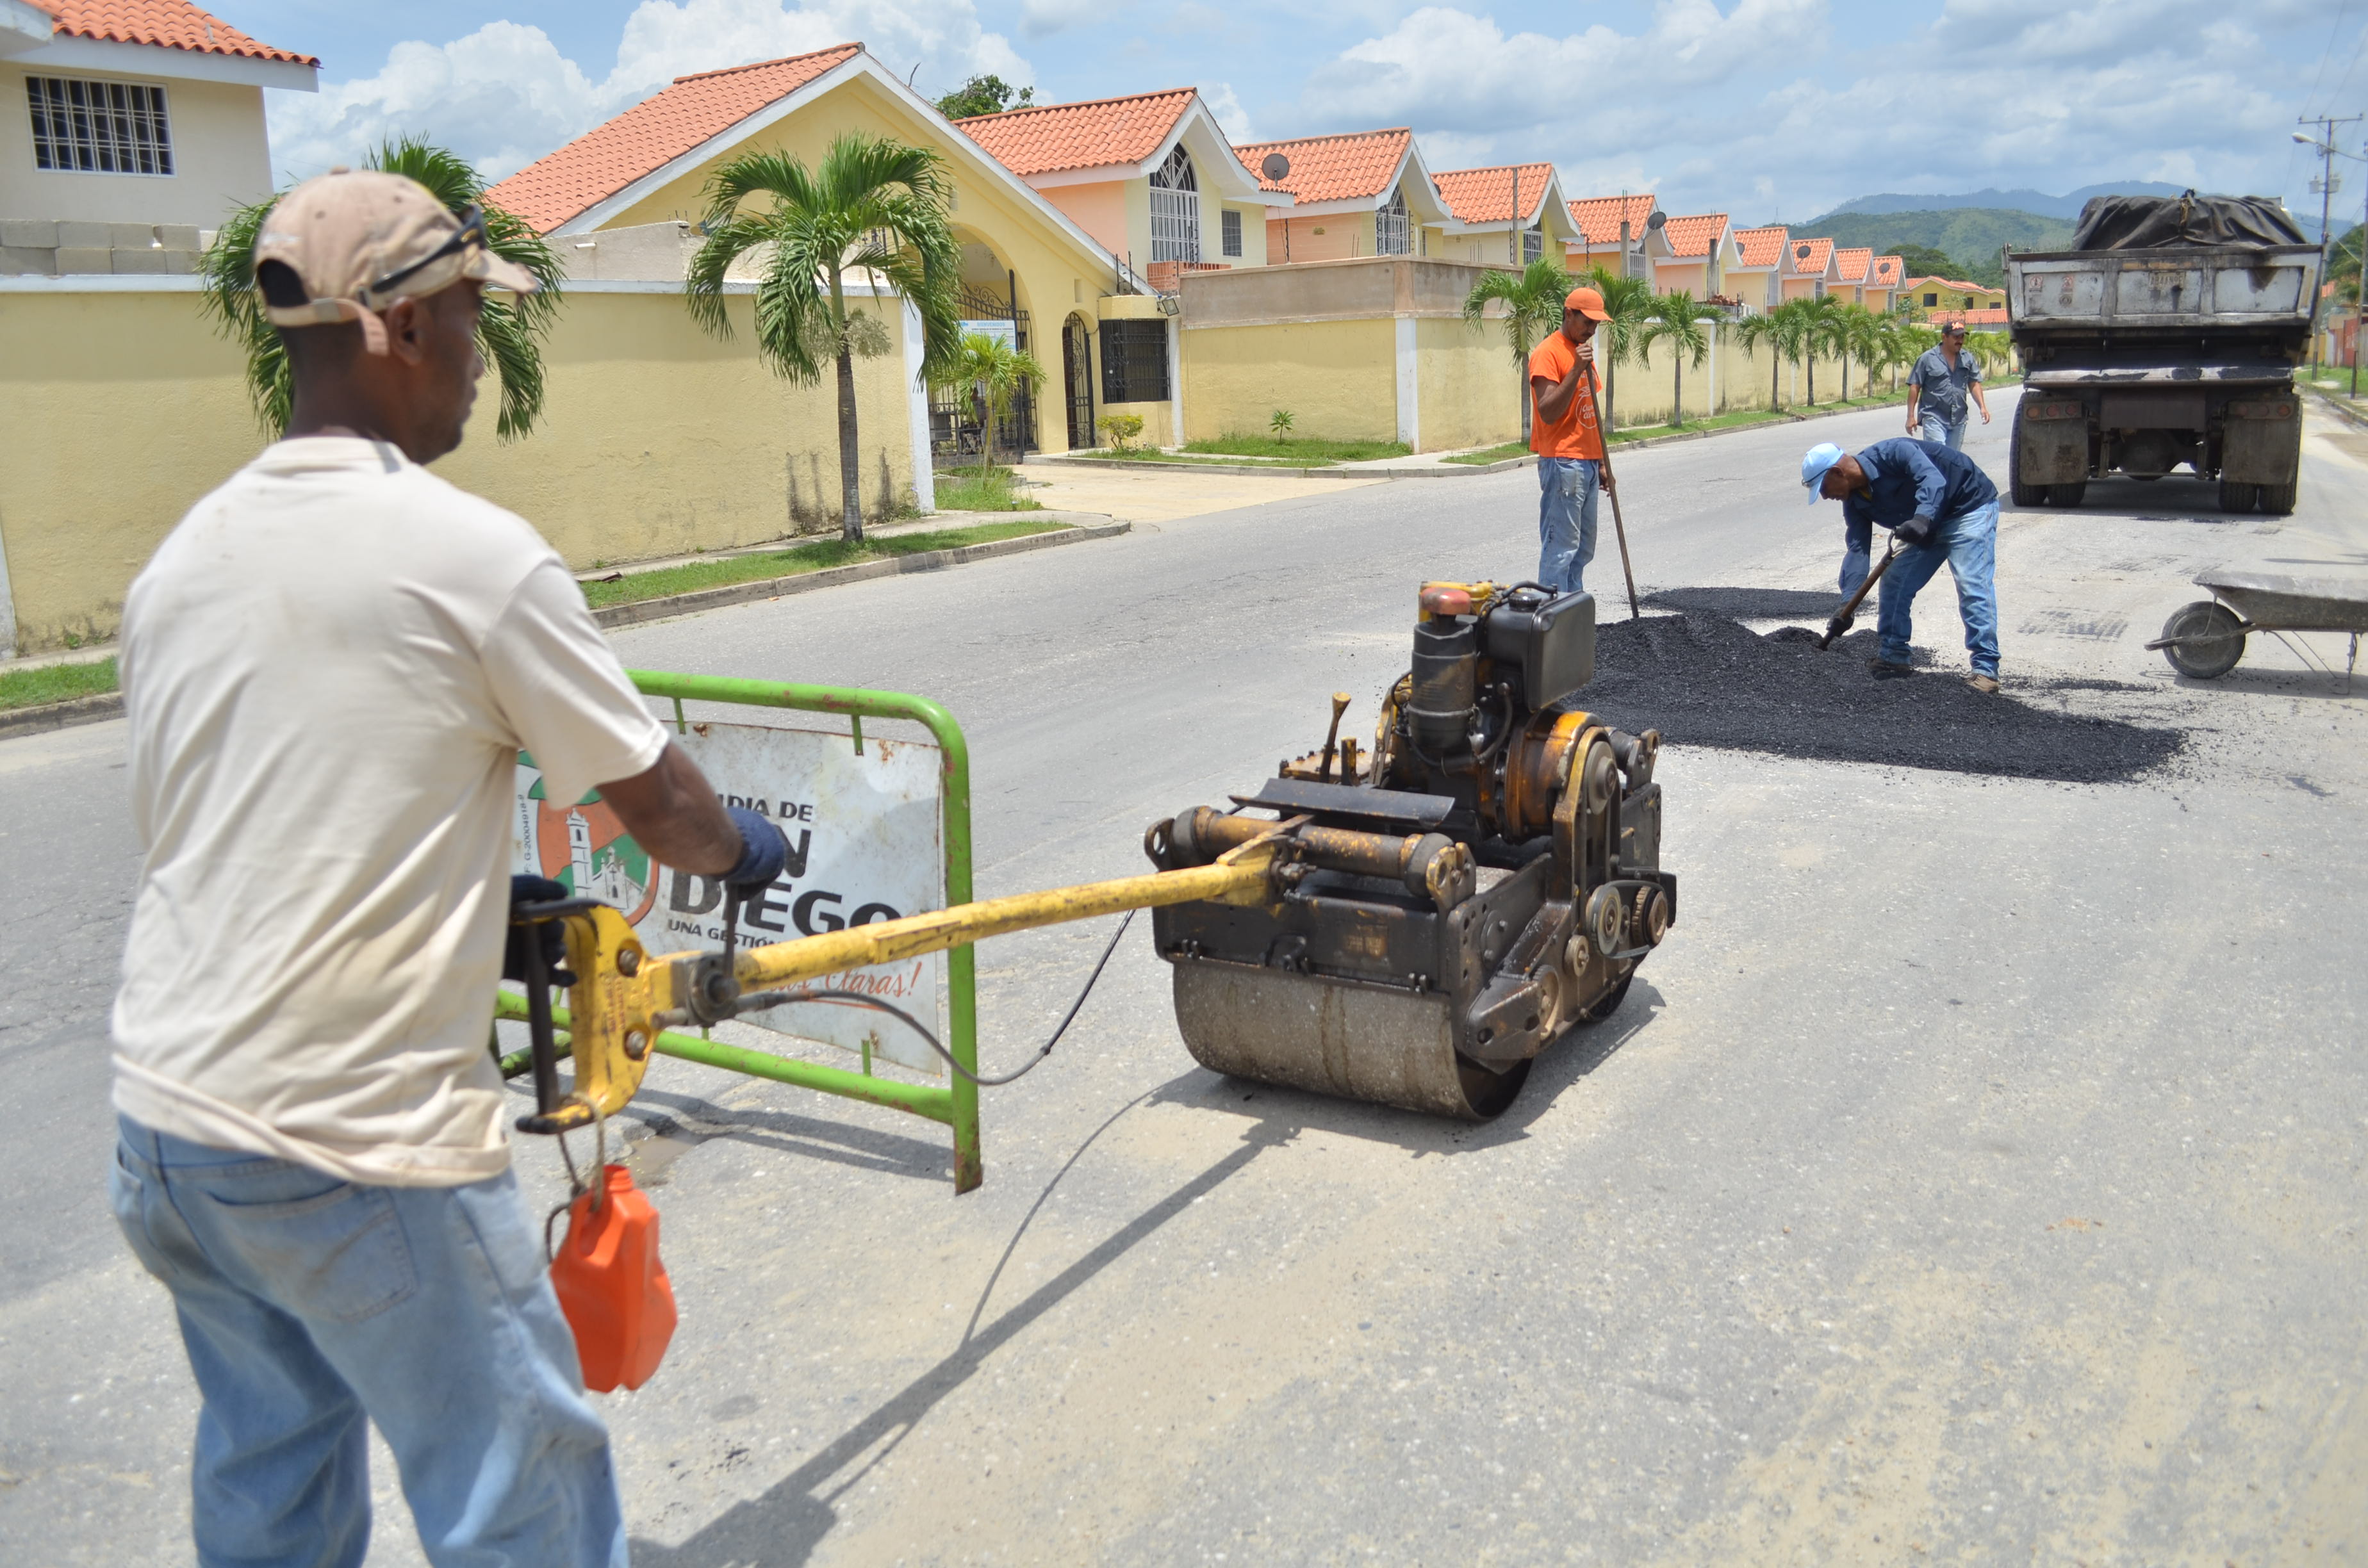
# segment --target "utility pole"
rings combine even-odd
[[[2325,286],[2330,248],[2328,231],[2331,198],[2340,183],[2332,167],[2338,150],[2333,143],[2336,126],[2359,122],[2366,117],[2357,115],[2349,117],[2298,117],[2297,124],[2319,126],[2321,133],[2317,138],[2296,132],[2294,139],[2315,148],[2322,156],[2322,176],[2312,183],[2322,199],[2320,285]],[[2311,301],[2314,327],[2312,362],[2314,381],[2321,364],[2320,352],[2322,333],[2317,318],[2317,299]]]

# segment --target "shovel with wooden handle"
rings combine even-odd
[[[1861,584],[1828,621],[1825,632],[1816,639],[1815,645],[1821,651],[1827,650],[1832,642],[1853,625],[1855,612],[1902,550],[1896,534],[1886,552]]]

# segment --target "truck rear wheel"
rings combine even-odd
[[[2218,506],[2224,513],[2237,514],[2248,513],[2253,510],[2259,501],[2259,486],[2235,482],[2223,477],[2218,483]]]
[[[2048,487],[2039,484],[2025,484],[2021,476],[2021,456],[2022,442],[2023,412],[2019,401],[2009,435],[2009,498],[2016,509],[2030,509],[2044,505]]]
[[[2295,506],[2297,485],[2295,482],[2290,481],[2282,484],[2264,484],[2257,487],[2260,511],[2271,516],[2282,517],[2291,515]]]
[[[2049,503],[2059,507],[2078,507],[2084,499],[2086,484],[2084,481],[2066,483],[2056,483],[2047,486]]]

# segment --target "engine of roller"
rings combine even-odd
[[[1337,736],[1346,698],[1335,698],[1332,737],[1226,810],[1198,806],[1150,829],[1145,849],[1163,869],[1205,865],[1262,839],[1289,842],[1279,902],[1257,906],[1186,903],[1155,910],[1156,949],[1172,964],[1177,1018],[1189,1051],[1205,1067],[1242,1077],[1452,1117],[1488,1118],[1513,1101],[1535,1056],[1577,1027],[1608,1017],[1676,916],[1676,879],[1659,868],[1660,790],[1652,779],[1658,733],[1625,734],[1585,712],[1578,695],[1594,673],[1594,600],[1584,593],[1557,597],[1533,585],[1429,583],[1420,589],[1411,670],[1384,697],[1371,752]]]

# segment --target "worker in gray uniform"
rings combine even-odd
[[[1925,351],[1915,362],[1909,376],[1906,434],[1961,450],[1969,416],[1969,404],[1978,407],[1985,425],[1992,422],[1981,383],[1978,362],[1965,347],[1966,329],[1962,320],[1944,324],[1940,344]]]

